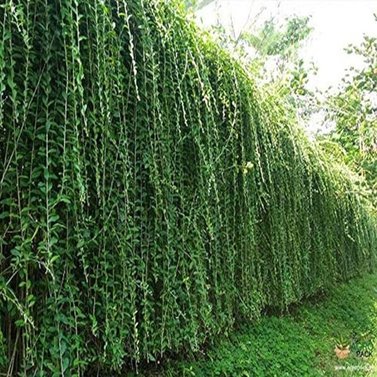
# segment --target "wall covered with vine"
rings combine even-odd
[[[257,319],[264,307],[273,306],[282,309],[334,283],[373,268],[377,246],[376,220],[350,178],[337,166],[325,160],[306,138],[277,94],[259,91],[248,72],[188,21],[179,2],[158,0],[2,0],[0,8],[0,367],[8,376],[78,376],[96,370],[120,370],[126,365],[155,360],[167,353],[198,349],[206,340],[231,329],[236,321]]]

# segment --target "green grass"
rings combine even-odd
[[[248,376],[256,377],[279,376],[377,376],[377,275],[375,274],[352,280],[348,283],[337,286],[329,293],[310,299],[301,306],[290,308],[290,312],[282,316],[272,315],[264,316],[258,323],[240,327],[239,331],[213,345],[198,358],[187,361],[168,361],[163,370],[152,371],[149,375],[180,376]],[[333,348],[339,343],[350,345],[351,352],[349,358],[342,360],[337,359]]]

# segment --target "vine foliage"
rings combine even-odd
[[[206,340],[232,328],[237,320],[256,319],[267,305],[283,308],[338,281],[373,268],[377,246],[376,221],[363,198],[357,193],[351,178],[333,163],[327,162],[298,129],[290,112],[276,94],[259,91],[246,71],[185,18],[183,6],[171,0],[3,0],[0,5],[0,365],[7,376],[79,376],[100,370],[120,371],[128,362],[153,361],[170,351],[197,350]]]

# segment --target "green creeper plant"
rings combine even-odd
[[[183,4],[168,0],[33,0],[4,0],[0,6],[0,320],[7,362],[2,371],[7,376],[78,376],[120,372],[128,366],[136,369],[141,362],[153,362],[168,353],[190,350],[197,351],[206,340],[231,329],[236,321],[256,319],[266,306],[286,307],[341,279],[346,279],[374,267],[377,241],[376,220],[350,178],[309,143],[277,92],[260,92],[247,71],[185,18]]]

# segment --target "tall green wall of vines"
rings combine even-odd
[[[376,222],[351,180],[337,167],[324,160],[295,125],[292,117],[278,98],[258,91],[247,72],[186,20],[181,7],[170,0],[2,0],[0,8],[0,366],[8,375],[37,376],[78,376],[93,371],[118,370],[129,364],[158,358],[169,352],[199,349],[205,341],[232,328],[235,322],[257,318],[265,306],[283,308],[341,279],[345,279],[373,267],[377,245]]]

